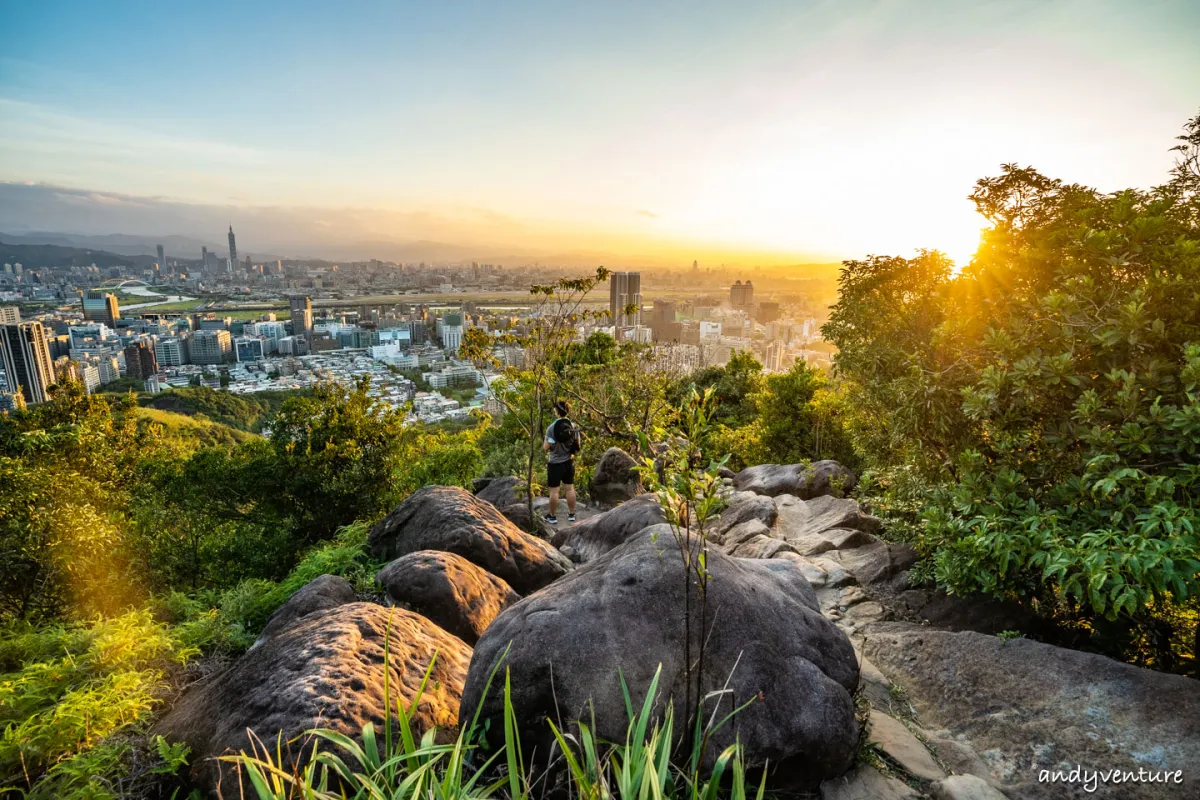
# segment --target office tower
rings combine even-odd
[[[447,312],[439,320],[440,335],[442,342],[443,348],[456,353],[461,345],[464,331],[462,312]]]
[[[614,326],[619,329],[625,327],[640,325],[641,315],[640,272],[614,272],[609,276],[610,286],[610,313]],[[631,306],[637,306],[631,313],[626,310]]]
[[[155,345],[155,356],[159,366],[170,367],[180,366],[188,363],[187,356],[183,341],[177,337],[158,339]]]
[[[680,323],[676,321],[676,303],[659,299],[654,301],[650,317],[650,328],[652,341],[665,342],[677,342],[681,340],[682,327]]]
[[[276,274],[282,275],[284,271],[281,259],[276,261],[275,270]]]
[[[779,319],[780,315],[780,303],[771,301],[766,301],[758,303],[756,311],[756,319],[761,323],[765,324],[773,322]]]
[[[207,247],[202,245],[202,263],[201,268],[202,270],[207,269],[209,263]]]
[[[730,287],[730,301],[731,305],[734,309],[747,311],[751,309],[753,305],[753,286],[751,281],[747,281],[743,284],[740,280]]]
[[[237,252],[235,235],[230,224],[228,235],[229,251],[229,260],[230,264],[237,262]]]
[[[165,252],[163,244],[158,244],[156,248],[157,252],[158,263],[161,269],[165,270],[166,266],[165,259]]]
[[[9,324],[0,326],[0,352],[9,389],[13,394],[20,392],[26,404],[33,405],[47,401],[49,387],[55,383],[55,374],[45,330],[39,321],[20,324]]]
[[[264,356],[263,340],[255,337],[242,336],[237,338],[234,342],[235,353],[237,362],[241,363],[259,361],[263,360]]]
[[[110,293],[97,290],[86,290],[83,295],[82,301],[85,320],[102,322],[110,328],[116,328],[116,321],[120,316],[119,307],[116,296]]]
[[[88,394],[92,394],[102,386],[99,370],[97,366],[90,364],[84,364],[79,367],[80,380]]]
[[[124,349],[127,377],[144,380],[158,372],[158,365],[154,349],[143,339],[132,343]]]
[[[306,296],[294,296],[289,299],[293,335],[306,335],[312,332],[313,326],[313,316],[311,299]]]
[[[0,324],[8,325],[9,324],[20,324],[20,310],[18,306],[2,306],[0,309]]]
[[[775,341],[767,345],[765,352],[764,364],[763,365],[766,370],[772,372],[777,372],[782,370],[784,347],[783,342]]]
[[[217,365],[228,361],[232,351],[232,346],[230,334],[227,330],[201,330],[194,333],[190,343],[190,356],[192,364],[211,365]]]

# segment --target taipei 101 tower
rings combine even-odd
[[[229,248],[229,257],[231,262],[235,264],[237,263],[237,255],[235,235],[230,224],[228,236]]]

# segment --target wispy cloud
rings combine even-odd
[[[661,218],[661,215],[650,210],[646,209],[638,209],[635,213],[639,216],[655,219]]]

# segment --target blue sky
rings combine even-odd
[[[1183,121],[1200,108],[1200,3],[1098,1],[675,3],[197,3],[39,2],[0,5],[0,181],[42,183],[132,198],[160,198],[225,209],[281,208],[358,227],[356,235],[601,248],[622,252],[770,253],[782,257],[844,257],[930,245],[962,255],[977,235],[978,222],[965,199],[974,181],[1007,160],[1028,163],[1054,175],[1110,189],[1161,182],[1171,162],[1167,149]]]

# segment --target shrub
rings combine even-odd
[[[117,767],[123,749],[114,741],[97,748],[115,733],[144,724],[167,688],[167,670],[193,656],[196,651],[179,643],[146,609],[86,624],[54,625],[38,631],[17,623],[4,632],[0,663],[5,671],[0,680],[0,787],[22,788],[41,796],[59,796],[39,786],[44,779],[62,787],[76,786],[86,775]]]

